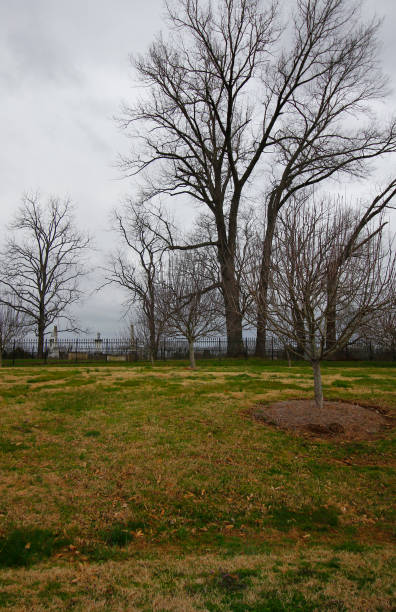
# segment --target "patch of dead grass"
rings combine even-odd
[[[318,602],[317,610],[332,609],[326,605],[333,601],[347,610],[391,610],[393,605],[392,594],[393,581],[391,561],[394,550],[384,547],[380,558],[374,553],[359,554],[344,552],[333,552],[321,547],[296,551],[274,550],[270,555],[237,555],[230,558],[221,558],[213,554],[184,556],[181,560],[165,554],[160,559],[148,560],[129,559],[122,562],[108,562],[101,564],[67,563],[51,566],[47,562],[31,569],[4,571],[0,573],[3,582],[2,593],[14,600],[13,610],[56,610],[76,606],[82,610],[122,610],[141,609],[179,611],[206,610],[206,604],[217,605],[219,610],[227,610],[235,597],[240,607],[265,603],[263,593],[276,594],[279,601],[287,601],[287,597],[297,592],[312,604]],[[241,591],[228,591],[216,577],[226,575],[241,581]],[[247,581],[242,580],[244,575],[251,576]]]

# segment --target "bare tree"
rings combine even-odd
[[[377,332],[374,337],[374,334],[371,335],[379,345],[392,352],[393,359],[395,355],[396,345],[396,286],[395,291],[394,299],[390,307],[379,320],[377,319],[371,327],[373,331]]]
[[[359,250],[360,242],[358,239],[364,229],[372,223],[375,218],[381,218],[385,210],[391,207],[391,203],[396,195],[396,179],[388,184],[383,190],[375,196],[369,205],[367,205],[363,214],[351,211],[349,220],[345,218],[344,221],[355,229],[350,233],[342,249],[336,250],[330,258],[327,273],[327,304],[328,318],[326,342],[327,349],[331,349],[332,345],[336,342],[337,312],[337,271],[348,258],[354,257]],[[383,228],[381,222],[374,230],[374,232],[380,232]],[[366,240],[372,236],[369,232],[364,239]]]
[[[198,339],[207,337],[221,332],[224,326],[223,318],[219,313],[216,298],[213,294],[215,290],[208,291],[208,286],[205,276],[206,262],[202,255],[192,252],[186,252],[170,258],[161,296],[160,305],[166,309],[168,324],[168,333],[175,333],[184,337],[188,340],[190,365],[193,370],[196,366],[194,344]]]
[[[267,226],[263,247],[260,280],[261,304],[257,319],[258,329],[257,352],[265,345],[266,302],[274,228],[278,212],[294,193],[342,172],[359,175],[367,171],[366,161],[396,149],[395,123],[378,127],[369,111],[371,101],[384,95],[384,83],[376,62],[377,21],[362,26],[351,0],[295,0],[295,14],[284,27],[279,25],[279,6],[256,0],[219,0],[213,3],[199,0],[177,0],[167,9],[172,35],[166,42],[161,36],[153,43],[147,55],[136,60],[136,68],[148,94],[133,107],[125,107],[124,126],[133,132],[142,145],[124,161],[125,172],[131,175],[146,171],[148,199],[160,194],[188,196],[205,207],[214,220],[216,231],[213,240],[173,246],[184,249],[214,246],[217,250],[224,300],[229,353],[238,354],[242,348],[242,308],[236,268],[236,248],[240,209],[254,179],[262,181],[266,192]]]
[[[359,328],[358,333],[361,338],[376,349],[388,355],[390,359],[396,359],[396,286],[394,289],[394,298],[388,309],[363,325]]]
[[[197,217],[192,232],[182,241],[177,235],[177,231],[171,232],[170,228],[163,235],[170,251],[177,240],[178,244],[194,244],[207,242],[208,246],[204,249],[195,250],[203,264],[200,268],[200,272],[206,284],[206,291],[211,291],[212,309],[217,309],[218,317],[224,319],[224,304],[223,285],[221,281],[221,268],[215,247],[209,244],[215,240],[216,228],[212,215],[202,214]],[[239,299],[239,311],[242,317],[242,327],[246,326],[246,314],[251,308],[252,297],[245,279],[246,272],[253,258],[253,242],[255,242],[255,265],[257,266],[259,261],[258,257],[261,245],[260,238],[257,228],[262,227],[262,223],[256,216],[253,207],[247,207],[241,212],[235,247],[235,279],[238,287]],[[191,252],[184,249],[182,253]]]
[[[373,22],[365,26],[357,22],[356,4],[340,0],[332,0],[328,2],[302,0],[300,4],[301,10],[295,22],[295,42],[294,51],[274,76],[273,87],[276,96],[282,91],[289,77],[289,66],[295,67],[292,59],[308,53],[309,57],[303,68],[304,75],[297,94],[293,94],[285,108],[284,121],[278,132],[273,177],[269,186],[266,205],[267,221],[263,242],[260,281],[261,300],[259,304],[256,355],[264,354],[265,346],[266,324],[266,295],[270,277],[272,245],[272,239],[278,214],[291,197],[335,175],[365,176],[370,168],[366,163],[384,153],[394,152],[396,132],[394,118],[386,125],[380,125],[372,112],[370,102],[383,96],[386,90],[376,57],[378,22]]]
[[[315,398],[318,408],[323,407],[323,398],[320,367],[321,361],[344,347],[350,339],[366,324],[389,308],[393,300],[396,275],[395,258],[390,249],[384,247],[382,220],[359,229],[359,219],[351,222],[351,212],[341,208],[335,210],[323,201],[310,207],[296,206],[285,215],[280,216],[274,239],[274,253],[271,278],[268,312],[271,329],[296,353],[311,363],[314,372]],[[332,302],[328,302],[328,267],[332,265],[337,291],[337,338],[330,346],[326,345],[327,330],[332,321]],[[354,257],[343,257],[346,246],[352,248]],[[336,260],[338,269],[333,269]]]
[[[26,325],[22,315],[15,309],[8,305],[0,303],[0,367],[2,367],[2,357],[5,350],[10,349],[13,342],[19,339],[24,329],[26,329]]]
[[[79,287],[79,281],[86,271],[83,261],[84,254],[89,245],[89,238],[76,229],[72,214],[72,206],[70,200],[51,197],[45,205],[40,204],[39,197],[35,196],[25,196],[10,228],[13,233],[7,241],[1,256],[0,280],[6,290],[7,294],[0,296],[0,303],[15,309],[36,331],[38,338],[38,355],[43,357],[44,337],[47,328],[57,320],[65,321],[67,330],[76,330],[76,322],[70,311],[70,307],[81,298],[82,293]]]
[[[106,270],[106,284],[112,283],[120,286],[127,291],[127,307],[137,304],[137,322],[140,332],[147,337],[150,349],[150,357],[153,362],[157,358],[160,339],[165,329],[167,317],[163,309],[159,309],[159,294],[163,278],[163,257],[165,248],[164,241],[160,238],[157,226],[159,222],[142,204],[135,204],[132,200],[128,200],[122,209],[114,212],[117,232],[121,240],[121,246],[116,254],[111,257],[110,264]]]

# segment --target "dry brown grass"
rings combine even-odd
[[[300,549],[296,559],[295,551],[279,551],[275,554],[257,555],[239,555],[225,559],[213,554],[188,555],[181,560],[165,553],[161,559],[143,560],[130,559],[118,563],[110,561],[103,564],[88,564],[77,560],[66,565],[49,566],[44,564],[33,569],[2,572],[3,596],[14,602],[13,610],[55,610],[72,609],[92,611],[125,610],[136,609],[178,611],[208,610],[208,602],[212,609],[231,609],[229,605],[238,604],[240,610],[259,609],[258,602],[262,601],[262,610],[266,610],[264,593],[268,594],[267,601],[272,599],[287,606],[298,586],[299,601],[309,601],[309,610],[335,610],[346,609],[356,611],[393,610],[392,589],[392,550],[384,547],[380,558],[371,552],[363,558],[352,553],[340,552],[335,555],[324,548]],[[223,576],[230,577],[229,583],[222,580]]]
[[[245,361],[238,368],[206,365],[195,372],[166,364],[151,368],[142,366],[21,368],[0,370],[0,539],[19,527],[44,528],[68,538],[70,545],[30,567],[0,569],[0,606],[18,610],[134,610],[207,610],[209,602],[219,610],[265,610],[265,600],[274,601],[273,610],[362,610],[391,609],[391,505],[394,476],[391,431],[382,439],[354,446],[308,441],[255,423],[245,412],[259,401],[269,403],[287,398],[312,398],[309,368],[262,367]],[[374,402],[370,388],[377,388],[376,400],[391,409],[396,408],[396,396],[392,384],[394,369],[363,369],[365,379],[356,383],[356,367],[334,367],[324,374],[325,392],[336,399],[343,395],[367,403]],[[124,546],[105,540],[113,528],[125,526],[130,541]],[[351,383],[348,390],[331,386],[336,379]]]

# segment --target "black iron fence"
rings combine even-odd
[[[150,359],[150,351],[148,345],[142,342],[123,338],[108,339],[88,338],[64,338],[56,342],[52,339],[45,340],[43,361],[71,361],[78,362],[101,361],[145,361]],[[345,348],[334,355],[332,359],[343,360],[384,360],[389,361],[396,360],[396,347],[376,345],[372,342],[359,341],[348,344]],[[7,362],[14,363],[21,360],[38,360],[38,343],[36,339],[25,339],[15,342],[7,348],[2,355]],[[197,359],[223,358],[227,356],[227,340],[223,338],[211,338],[201,339],[194,343],[195,355]],[[182,338],[165,338],[159,343],[157,360],[187,359],[189,354],[188,342]],[[292,352],[287,350],[284,344],[276,337],[269,337],[266,344],[265,357],[270,360],[282,360],[287,359],[289,354],[292,360],[299,358]],[[256,339],[252,337],[244,338],[241,354],[247,358],[255,355]]]

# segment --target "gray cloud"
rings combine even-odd
[[[0,129],[2,145],[0,149],[0,198],[1,228],[9,221],[24,191],[40,189],[43,194],[70,195],[76,206],[79,223],[96,237],[97,246],[103,251],[111,247],[113,239],[109,231],[109,212],[130,188],[127,180],[122,181],[115,165],[118,153],[127,150],[128,141],[118,130],[113,120],[123,99],[132,100],[135,94],[131,78],[132,72],[128,59],[130,53],[136,54],[144,51],[162,25],[162,0],[0,0]],[[115,289],[88,296],[79,312],[83,325],[108,336],[120,329],[123,295]],[[395,81],[396,40],[394,34],[396,22],[396,4],[394,0],[367,0],[363,12],[368,16],[373,14],[384,15],[382,58],[385,70],[389,73],[391,84]],[[102,262],[99,250],[92,255],[92,265],[96,269]],[[396,96],[393,92],[385,112],[396,108]],[[389,173],[393,168],[393,163],[383,165],[383,173]],[[86,285],[91,291],[97,281],[93,277]]]

